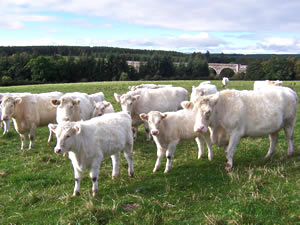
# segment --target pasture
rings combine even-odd
[[[134,163],[135,177],[130,179],[127,174],[127,163],[122,153],[120,164],[120,173],[117,179],[111,180],[112,167],[110,158],[106,158],[101,165],[99,179],[99,192],[96,198],[92,197],[91,187],[92,183],[86,170],[81,183],[81,195],[73,198],[74,177],[72,165],[69,159],[53,152],[56,140],[48,144],[48,127],[38,128],[34,149],[20,151],[20,138],[13,128],[13,123],[9,133],[5,135],[0,134],[0,224],[152,224],[300,224],[300,110],[298,105],[297,118],[294,137],[295,151],[293,157],[287,157],[287,143],[282,130],[273,156],[269,159],[263,159],[269,148],[269,137],[259,138],[245,138],[240,141],[234,159],[234,168],[229,173],[225,171],[225,156],[224,149],[213,145],[214,158],[211,162],[207,158],[207,149],[202,159],[197,159],[197,146],[195,141],[183,141],[177,147],[172,164],[172,169],[169,174],[164,174],[165,158],[161,167],[157,173],[152,173],[156,158],[156,147],[153,141],[146,142],[144,127],[140,126],[137,140],[134,145]],[[120,111],[120,104],[114,100],[113,93],[123,94],[128,91],[128,86],[139,84],[144,82],[96,82],[94,83],[57,84],[29,86],[0,87],[0,92],[29,92],[36,93],[53,91],[70,92],[78,91],[90,94],[101,91],[105,94],[105,99],[113,104],[116,111]],[[186,88],[190,93],[193,85],[197,86],[200,81],[165,81],[148,83],[170,84]],[[227,88],[244,89],[253,89],[253,81],[230,81]],[[300,98],[300,82],[283,82],[284,86],[293,86]],[[221,81],[211,81],[222,91]]]

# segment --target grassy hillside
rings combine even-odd
[[[298,106],[297,121],[295,132],[295,154],[292,158],[287,158],[287,144],[282,131],[273,157],[267,160],[262,157],[267,153],[269,142],[268,137],[260,138],[248,138],[242,139],[238,146],[234,159],[234,169],[229,173],[224,170],[225,164],[225,156],[224,149],[213,145],[214,159],[210,162],[207,158],[207,152],[201,160],[197,160],[197,147],[194,141],[183,141],[177,146],[171,172],[167,174],[163,174],[165,159],[160,170],[156,173],[152,173],[156,158],[156,147],[154,142],[146,142],[144,128],[140,127],[137,140],[134,146],[134,161],[135,177],[130,179],[127,175],[127,162],[121,155],[120,172],[118,179],[111,180],[112,167],[110,158],[105,159],[101,166],[99,180],[99,195],[93,199],[91,189],[91,181],[86,170],[81,185],[81,195],[73,198],[74,177],[72,165],[69,159],[53,153],[56,140],[47,145],[48,127],[39,128],[36,136],[35,147],[31,150],[20,151],[20,138],[11,125],[11,132],[4,136],[0,133],[0,224],[152,224],[300,224],[300,111]],[[10,87],[0,87],[0,92],[31,92],[36,93],[54,91],[70,92],[77,91],[89,93],[104,92],[106,100],[112,103],[116,111],[120,111],[120,107],[113,97],[114,92],[121,94],[127,91],[129,85],[135,85],[142,82],[103,82],[99,83],[85,83]],[[184,87],[191,93],[192,85],[198,85],[200,81],[166,81],[159,84],[171,84]],[[252,89],[253,82],[230,81],[229,88],[244,89]],[[285,82],[284,85],[293,86],[300,97],[300,82],[294,83]],[[219,90],[223,90],[220,81],[212,81],[217,85]]]

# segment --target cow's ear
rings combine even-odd
[[[192,89],[193,90],[196,88],[193,84]]]
[[[192,110],[194,106],[193,102],[189,101],[185,101],[181,102],[182,109],[183,108],[188,110]]]
[[[115,100],[118,102],[120,102],[120,97],[122,96],[118,95],[120,94],[114,93]]]
[[[133,86],[128,86],[128,89],[131,90]]]
[[[168,114],[166,113],[161,113],[161,119],[163,119],[167,118]]]
[[[81,130],[81,125],[79,124],[77,124],[73,126],[73,129],[76,135],[80,134]]]
[[[210,106],[213,106],[211,107],[215,106],[219,99],[219,93],[215,94],[214,94],[210,96],[209,97],[209,102]]]
[[[57,126],[57,124],[53,124],[52,123],[48,124],[49,131],[50,130],[55,133]]]
[[[104,101],[104,107],[106,108],[110,106],[110,103],[106,101]]]
[[[56,106],[60,105],[61,101],[58,99],[52,99],[50,102],[52,105],[56,107]]]
[[[148,119],[148,115],[144,113],[142,113],[139,115],[142,120],[147,121]]]
[[[20,104],[22,102],[22,98],[18,97],[14,99],[15,104]]]
[[[80,103],[80,99],[76,99],[72,101],[73,105],[79,105]]]
[[[134,101],[135,100],[138,100],[140,97],[140,95],[137,95],[133,96]]]

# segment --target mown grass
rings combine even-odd
[[[183,141],[178,145],[173,162],[171,171],[168,175],[163,173],[165,160],[161,169],[158,173],[152,173],[156,157],[156,147],[154,143],[145,141],[145,131],[140,127],[138,137],[134,147],[134,157],[135,177],[130,179],[127,175],[127,164],[125,158],[121,157],[120,174],[116,180],[111,179],[112,162],[109,158],[104,161],[100,169],[99,188],[98,197],[92,198],[91,185],[87,170],[81,183],[81,195],[77,197],[72,197],[74,178],[72,166],[69,159],[53,153],[55,141],[47,145],[48,129],[45,127],[38,130],[34,148],[30,150],[20,151],[20,138],[13,129],[6,136],[0,135],[0,224],[300,224],[300,149],[296,147],[294,157],[287,158],[287,143],[282,131],[273,157],[267,160],[263,158],[268,149],[268,138],[244,138],[239,144],[234,159],[234,169],[229,173],[224,170],[225,162],[225,156],[224,149],[214,146],[214,161],[208,161],[206,152],[204,159],[197,160],[197,149],[195,141]],[[103,91],[106,99],[112,103],[117,111],[120,107],[113,97],[113,92],[124,93],[129,85],[135,85],[143,82],[102,82],[100,83],[56,84],[32,86],[1,87],[0,92],[31,92],[35,93],[53,91],[71,92],[76,91],[91,93]],[[184,87],[190,92],[193,85],[198,85],[200,81],[166,81],[157,83],[165,83]],[[228,88],[245,89],[252,89],[253,82],[231,81]],[[298,109],[295,133],[295,146],[300,146],[300,112]],[[292,86],[300,95],[300,82],[284,82],[288,86]],[[220,91],[222,89],[220,81],[214,81]]]

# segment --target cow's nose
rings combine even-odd
[[[61,149],[55,149],[55,153],[61,153]]]
[[[157,130],[153,130],[152,132],[151,130],[152,135],[157,135],[159,132]]]
[[[197,132],[206,132],[205,126],[201,126],[197,128],[196,131]]]

